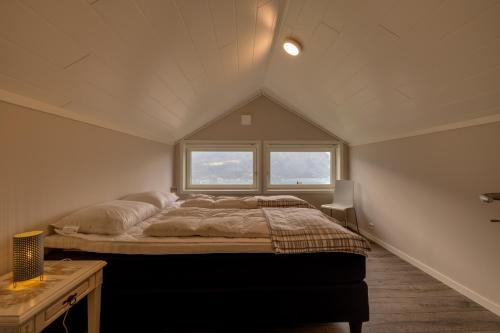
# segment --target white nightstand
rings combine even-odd
[[[68,309],[70,300],[75,304],[87,295],[88,301],[88,333],[99,333],[100,305],[100,298],[102,279],[102,269],[107,263],[103,261],[45,261],[44,280],[36,279],[18,283],[14,289],[11,272],[0,277],[0,333],[34,333],[39,332],[60,316]]]

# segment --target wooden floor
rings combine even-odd
[[[369,288],[370,310],[370,322],[364,324],[362,333],[435,333],[467,332],[472,333],[500,333],[500,318],[438,281],[377,245],[373,243],[372,251],[369,255],[367,266],[367,281]],[[348,333],[349,329],[346,324],[329,324],[298,327],[276,328],[264,328],[256,330],[246,330],[241,327],[229,331],[237,332],[298,333]]]
[[[370,322],[365,324],[363,332],[367,333],[392,332],[403,332],[407,333],[428,332],[500,333],[500,318],[417,268],[407,263],[376,244],[372,244],[372,251],[369,255],[367,266],[367,283],[369,287],[370,313]],[[348,332],[348,330],[331,329],[322,332]]]

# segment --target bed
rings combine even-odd
[[[360,242],[358,250],[352,252],[351,247],[337,247],[335,252],[318,248],[307,251],[287,251],[288,238],[283,239],[269,234],[278,233],[267,220],[293,220],[294,213],[309,216],[322,213],[306,206],[283,208],[269,205],[274,208],[231,209],[189,208],[168,208],[141,222],[119,235],[65,234],[61,232],[45,237],[45,247],[49,250],[45,258],[53,260],[67,258],[78,260],[100,259],[108,262],[104,272],[104,283],[102,293],[102,320],[101,327],[103,332],[126,331],[161,331],[168,327],[190,326],[217,327],[236,324],[241,327],[275,324],[280,325],[317,322],[349,322],[351,333],[361,333],[362,323],[369,320],[368,291],[365,281],[365,256],[368,245],[363,245],[360,237],[355,239]],[[180,214],[214,217],[241,215],[263,216],[269,228],[267,236],[259,234],[259,228],[247,230],[232,237],[220,237],[235,225],[224,225],[214,232],[214,226],[205,236],[150,236],[144,232],[166,220]],[[337,225],[343,237],[354,235]],[[208,219],[199,224],[205,227]],[[266,214],[276,214],[270,219]],[[241,237],[249,234],[253,237]],[[173,230],[171,226],[167,233]]]

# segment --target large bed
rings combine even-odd
[[[221,237],[211,229],[210,234],[203,236],[171,236],[155,237],[145,234],[144,230],[180,212],[184,214],[214,214],[215,210],[193,208],[186,213],[180,208],[169,208],[135,225],[122,235],[65,234],[60,232],[46,237],[47,259],[98,259],[107,261],[102,292],[102,322],[101,327],[103,332],[128,331],[165,331],[165,327],[222,326],[235,324],[239,327],[255,326],[273,324],[282,325],[317,322],[348,322],[352,333],[361,332],[362,323],[369,319],[367,286],[365,282],[365,254],[361,238],[337,225],[333,227],[351,242],[351,237],[360,243],[360,248],[352,252],[350,247],[340,246],[334,251],[318,248],[310,250],[293,252],[277,249],[276,236],[260,237],[258,233],[252,237]],[[258,215],[258,210],[279,214],[286,209],[284,217],[292,219],[291,208],[260,208],[252,210]],[[251,214],[227,209],[216,213],[226,216]],[[318,211],[307,208],[294,208],[299,214],[314,215]]]

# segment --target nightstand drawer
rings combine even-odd
[[[50,322],[55,317],[59,316],[61,312],[65,311],[69,306],[68,300],[74,297],[75,301],[77,302],[82,298],[89,292],[90,288],[90,279],[82,283],[77,287],[68,293],[53,304],[47,308],[44,314],[44,322]]]

